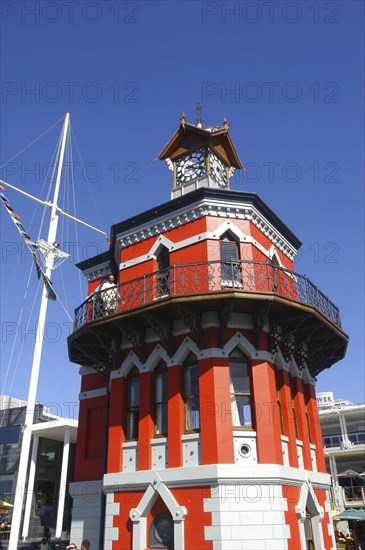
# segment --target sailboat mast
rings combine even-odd
[[[31,373],[26,411],[17,481],[17,488],[15,493],[13,515],[8,550],[17,550],[17,545],[19,538],[22,513],[25,499],[28,463],[31,444],[32,430],[35,408],[41,357],[43,344],[43,339],[48,301],[46,288],[43,288],[42,298],[40,308],[34,352]],[[49,228],[48,237],[48,243],[52,243],[56,241],[58,221],[57,206],[67,135],[69,127],[69,113],[66,113],[62,133],[60,152],[58,160],[57,173]],[[51,251],[46,257],[46,276],[50,278],[54,263],[54,256]]]

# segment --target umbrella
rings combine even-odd
[[[10,503],[6,501],[2,500],[0,500],[0,508],[13,508],[13,505]]]
[[[348,469],[336,475],[338,476],[336,477],[345,478],[359,477],[360,475],[359,473],[351,469]]]
[[[332,517],[334,521],[340,520],[344,520],[365,521],[365,510],[363,509],[349,509]]]

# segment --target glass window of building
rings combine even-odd
[[[168,423],[168,411],[167,407],[168,395],[168,377],[167,366],[164,361],[160,361],[154,371],[155,393],[154,401],[155,413],[155,435],[167,435]]]
[[[184,362],[184,390],[185,412],[185,429],[188,431],[199,431],[200,427],[200,414],[199,391],[199,383],[198,364],[197,357],[191,352]]]
[[[126,429],[126,440],[134,440],[138,438],[139,409],[140,395],[140,381],[138,368],[134,367],[128,376],[127,381],[127,415],[126,420],[127,424]]]
[[[174,548],[174,524],[171,516],[166,514],[159,514],[153,521],[151,525],[150,532],[150,548],[163,548],[171,550],[175,549]]]
[[[253,428],[252,407],[251,380],[250,379],[250,366],[247,357],[236,347],[231,353],[229,357],[230,384],[231,406],[233,426],[238,427],[249,428]]]
[[[221,270],[222,284],[227,285],[241,286],[242,279],[239,258],[240,260],[239,249],[239,244],[229,233],[225,233],[220,240],[220,250]]]
[[[170,255],[169,250],[164,246],[159,253],[157,257],[157,267],[158,271],[156,283],[157,287],[156,290],[157,296],[161,297],[169,294],[170,290]]]

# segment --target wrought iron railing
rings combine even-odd
[[[341,326],[339,310],[307,277],[281,267],[277,267],[267,262],[262,262],[243,260],[228,262],[216,261],[176,265],[161,271],[147,274],[141,277],[104,289],[98,290],[88,297],[75,311],[75,318],[74,329],[76,330],[88,322],[112,314],[131,310],[170,297],[174,297],[221,292],[232,290],[248,293],[264,293],[275,294],[313,306],[328,319],[339,327]]]

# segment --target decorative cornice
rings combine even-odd
[[[186,467],[158,470],[159,479],[168,487],[194,486],[195,485],[225,483],[252,485],[287,485],[301,487],[309,483],[316,489],[328,489],[331,484],[330,475],[323,473],[272,464],[256,464],[249,467],[234,464],[204,465],[192,467]],[[133,485],[141,490],[154,483],[157,478],[156,471],[150,470],[143,471],[105,474],[103,487],[104,493],[112,493],[120,490],[124,486],[130,489]]]
[[[237,219],[249,220],[278,248],[291,260],[294,261],[297,251],[273,226],[264,215],[257,210],[254,205],[247,203],[243,203],[239,204],[236,202],[214,200],[204,197],[201,201],[178,210],[174,214],[169,213],[163,216],[157,216],[153,223],[149,222],[142,224],[137,228],[130,229],[117,234],[116,239],[122,249],[132,245],[186,224],[205,216],[222,217]]]

